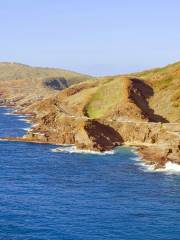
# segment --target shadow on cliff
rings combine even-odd
[[[101,151],[110,150],[115,147],[120,145],[123,143],[123,139],[118,132],[117,132],[111,127],[107,125],[101,123],[95,120],[88,120],[86,123],[85,129],[88,134],[89,138],[94,142],[94,148]]]
[[[67,80],[65,78],[61,77],[59,78],[49,78],[44,81],[44,84],[48,87],[55,90],[62,90],[68,87],[69,86]]]
[[[130,97],[134,102],[142,111],[145,115],[146,116],[148,117],[149,121],[154,122],[159,122],[168,123],[168,120],[165,118],[159,115],[155,114],[153,109],[151,108],[150,107],[148,101],[149,98],[154,95],[154,93],[153,88],[148,85],[143,81],[136,78],[131,78],[132,82],[132,87],[130,90]]]

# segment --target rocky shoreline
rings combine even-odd
[[[111,150],[118,146],[124,145],[137,148],[138,153],[144,160],[148,164],[157,168],[164,167],[168,161],[173,163],[180,164],[180,117],[179,113],[180,99],[180,62],[161,68],[126,75],[107,76],[94,78],[90,76],[79,74],[58,69],[38,68],[16,64],[0,64],[1,71],[0,86],[0,104],[15,109],[17,114],[30,114],[29,120],[33,125],[32,129],[26,133],[26,135],[20,138],[5,138],[11,141],[21,141],[41,143],[64,144],[73,144],[80,149],[102,152]],[[17,80],[17,71],[20,77]]]
[[[117,146],[123,146],[135,147],[138,154],[144,161],[147,165],[151,165],[154,169],[163,168],[168,161],[178,164],[180,164],[180,137],[174,132],[169,133],[169,127],[172,132],[172,124],[150,123],[143,123],[118,122],[114,121],[110,122],[99,120],[87,119],[81,118],[75,119],[65,116],[61,117],[61,125],[57,127],[54,121],[48,117],[47,119],[38,119],[38,117],[31,113],[25,113],[17,108],[13,105],[8,105],[9,108],[16,109],[15,114],[25,115],[30,114],[32,115],[26,119],[33,124],[31,130],[27,132],[25,136],[16,138],[10,137],[4,138],[4,140],[26,142],[49,144],[57,145],[64,144],[74,144],[78,149],[102,152],[106,151],[110,151]],[[178,130],[180,124],[174,124],[174,130]]]

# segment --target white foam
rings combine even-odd
[[[23,118],[21,119],[28,117],[25,115],[17,115],[18,118]]]
[[[3,115],[15,115],[15,113],[13,112],[5,112],[7,113],[3,113]]]
[[[17,110],[10,110],[7,112],[3,113],[3,115],[16,115],[19,119],[20,120],[26,119],[28,117],[33,116],[30,114],[25,114],[23,115],[17,114]]]
[[[173,172],[180,173],[180,164],[174,163],[170,161],[168,161],[165,165],[165,170],[168,171]]]
[[[52,148],[52,152],[59,152],[74,153],[78,153],[89,154],[104,155],[110,154],[114,154],[114,153],[113,149],[112,151],[107,151],[100,153],[102,152],[93,151],[89,150],[85,150],[77,149],[78,148],[74,145],[70,145],[64,144],[65,145],[61,145],[60,147],[53,149]]]
[[[38,123],[34,123],[33,125],[32,123],[32,127],[36,127],[40,125]]]
[[[138,156],[130,158],[135,161],[136,161],[135,165],[139,167],[139,168],[145,172],[155,172],[155,170],[154,165],[147,165],[144,161],[142,157]]]
[[[131,158],[132,160],[136,161],[136,164],[135,165],[139,166],[141,170],[143,170],[145,172],[162,172],[168,174],[180,174],[180,164],[177,164],[170,161],[166,162],[165,166],[161,168],[157,168],[156,170],[155,165],[150,165],[145,163],[142,157],[138,156],[135,157]]]
[[[32,129],[30,128],[21,128],[26,131],[30,131]]]
[[[17,120],[22,121],[27,123],[31,123],[31,121],[25,118],[20,118]]]
[[[9,141],[6,139],[0,138],[0,141]]]
[[[25,118],[33,116],[30,114],[25,114],[23,115],[17,115],[19,119],[20,118]]]
[[[134,147],[130,149],[132,153],[133,153],[138,156],[138,153],[137,148]]]
[[[170,161],[168,161],[163,168],[154,169],[154,172],[162,172],[168,175],[176,174],[180,174],[180,164],[177,164]]]

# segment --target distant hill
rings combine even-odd
[[[39,79],[58,78],[65,78],[68,82],[70,84],[76,83],[81,81],[81,80],[85,78],[89,78],[90,76],[71,71],[68,71],[63,69],[53,68],[33,67],[24,64],[16,63],[4,62],[0,62],[0,81],[3,80],[12,80],[19,79],[17,80],[24,79],[28,80],[35,79]]]
[[[70,71],[67,71],[62,69],[50,68],[32,67],[24,64],[3,62],[0,65],[0,93],[10,100],[16,101],[19,100],[23,106],[23,104],[28,105],[29,103],[39,99],[39,100],[49,96],[53,94],[59,90],[61,90],[73,84],[81,82],[91,78],[90,76]]]

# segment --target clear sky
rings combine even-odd
[[[95,75],[103,75],[137,71],[142,69],[165,65],[180,60],[180,0],[0,0],[0,61],[14,61],[36,66],[41,66],[58,67],[90,74]]]

